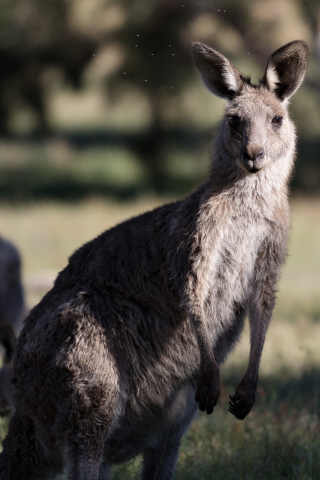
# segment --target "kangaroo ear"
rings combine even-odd
[[[277,50],[269,57],[266,69],[265,74],[262,80],[262,84],[266,85],[269,90],[275,93],[278,98],[282,101],[290,98],[300,86],[303,81],[308,63],[309,51],[307,44],[304,41],[298,40],[287,44]]]
[[[192,57],[197,68],[201,75],[203,81],[206,86],[211,92],[219,97],[230,100],[239,94],[245,82],[250,84],[250,79],[242,75],[239,71],[228,59],[218,52],[204,44],[195,41],[192,46]]]

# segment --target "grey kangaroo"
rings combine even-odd
[[[193,58],[205,84],[211,92],[229,101],[216,138],[208,180],[183,200],[169,204],[119,224],[83,246],[72,255],[67,266],[58,276],[54,286],[28,316],[17,343],[13,382],[16,387],[15,410],[0,458],[0,478],[8,480],[38,480],[51,479],[66,466],[69,480],[100,480],[109,478],[111,466],[128,460],[141,453],[143,457],[142,480],[170,480],[174,471],[181,439],[198,408],[211,414],[220,396],[219,367],[238,340],[248,312],[251,332],[251,346],[247,370],[230,401],[229,410],[237,419],[244,419],[254,405],[260,359],[267,329],[274,306],[276,284],[285,255],[289,223],[289,211],[287,185],[292,171],[295,153],[295,130],[287,111],[288,101],[304,80],[309,51],[304,41],[293,41],[270,55],[263,78],[257,87],[220,53],[201,43],[193,43]]]

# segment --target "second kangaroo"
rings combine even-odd
[[[216,138],[209,177],[206,182],[182,201],[166,205],[120,224],[83,246],[71,256],[69,263],[57,278],[54,287],[30,313],[18,340],[14,370],[16,410],[0,455],[0,478],[8,480],[50,480],[66,466],[69,480],[100,480],[109,478],[111,466],[143,453],[142,480],[170,480],[174,471],[181,439],[197,409],[212,413],[220,394],[219,367],[238,340],[248,312],[251,334],[251,344],[247,371],[230,400],[229,411],[239,419],[244,419],[254,405],[260,359],[268,326],[274,306],[276,284],[285,255],[289,225],[288,182],[292,171],[295,152],[295,130],[287,110],[288,100],[303,82],[308,60],[308,47],[303,41],[294,41],[277,50],[269,58],[264,76],[257,87],[223,55],[201,43],[193,44],[193,58],[205,84],[211,92],[229,101]]]

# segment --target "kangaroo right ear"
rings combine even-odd
[[[206,45],[196,41],[192,46],[192,57],[197,68],[201,75],[203,81],[206,86],[211,92],[219,97],[230,100],[239,94],[245,82],[250,83],[250,79],[242,75],[239,71],[228,59],[218,52]]]

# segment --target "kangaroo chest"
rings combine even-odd
[[[235,309],[246,304],[250,296],[254,280],[254,272],[258,251],[269,230],[268,224],[262,219],[256,219],[254,223],[252,219],[234,218],[224,222],[216,237],[213,233],[211,244],[208,266],[206,273],[206,280],[208,285],[207,294],[205,301],[205,306],[212,321],[225,324],[232,320]]]

